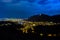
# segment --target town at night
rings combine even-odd
[[[59,40],[60,38],[60,0],[0,0],[0,40]]]

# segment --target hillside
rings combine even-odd
[[[50,22],[48,21],[56,22],[60,22],[60,15],[49,16],[44,14],[39,15],[38,13],[38,15],[34,15],[28,18],[27,20],[30,21],[34,21],[38,22],[43,21],[47,21]]]

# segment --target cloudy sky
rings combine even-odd
[[[0,18],[26,18],[30,16],[43,13],[43,14],[52,15],[60,14],[60,0],[0,0]]]

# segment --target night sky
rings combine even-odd
[[[51,15],[52,16],[53,15],[60,14],[60,0],[0,0],[0,18],[27,18],[33,15],[44,13],[43,14]]]

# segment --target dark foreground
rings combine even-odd
[[[49,26],[45,26],[39,25],[33,28],[36,30],[34,30],[35,32],[34,33],[30,31],[33,31],[30,29],[29,28],[28,33],[24,33],[20,30],[17,30],[17,28],[22,28],[23,26],[22,25],[11,22],[0,22],[0,40],[57,40],[55,39],[60,40],[58,39],[60,35],[60,25]],[[11,23],[13,25],[6,25],[8,26],[5,25],[1,26],[2,24],[6,24],[7,23]],[[47,34],[57,34],[55,35],[50,35],[50,36]],[[44,35],[39,35],[42,33]]]

